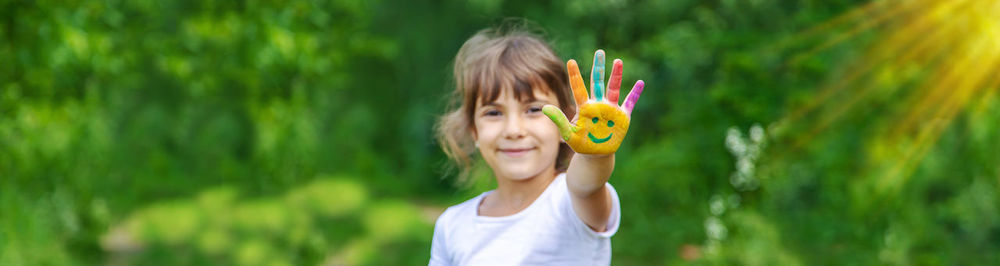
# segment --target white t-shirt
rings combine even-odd
[[[478,208],[483,197],[494,191],[489,191],[462,203],[448,208],[438,219],[435,226],[429,265],[609,265],[611,256],[610,237],[616,233],[620,220],[620,205],[617,193],[610,184],[606,184],[612,198],[612,209],[605,232],[596,232],[584,223],[574,211],[564,173],[557,176],[539,197],[525,209],[513,215],[501,217],[478,216]]]

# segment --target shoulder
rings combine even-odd
[[[462,227],[468,225],[468,221],[475,219],[478,205],[481,199],[487,192],[446,209],[436,220],[434,230],[431,249],[431,256],[429,265],[450,265],[454,264],[456,249],[461,249],[460,240],[454,236],[461,235]]]

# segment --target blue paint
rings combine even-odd
[[[604,82],[603,82],[605,67],[605,58],[603,50],[599,50],[595,52],[594,63],[592,73],[592,89],[594,93],[595,99],[599,101],[603,99],[604,95]]]

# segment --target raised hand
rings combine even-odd
[[[610,79],[606,91],[604,86],[605,56],[603,50],[596,50],[591,75],[591,93],[589,97],[576,61],[571,59],[567,63],[567,67],[569,78],[577,106],[577,118],[572,124],[560,109],[553,105],[547,105],[543,107],[543,113],[549,117],[558,127],[563,139],[575,152],[583,154],[612,154],[616,152],[629,129],[631,112],[643,89],[645,83],[641,80],[637,81],[621,106],[618,105],[619,92],[623,65],[621,59],[615,59]]]

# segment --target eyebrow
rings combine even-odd
[[[542,104],[555,104],[555,103],[537,98],[527,101],[522,101],[519,103],[524,104],[533,104],[537,103]],[[486,107],[491,106],[496,107],[500,107],[504,106],[504,105],[495,101],[494,102],[486,103],[481,104],[480,107]]]

